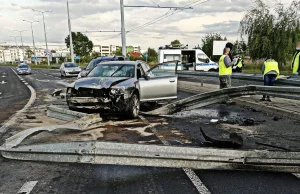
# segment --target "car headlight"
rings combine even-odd
[[[77,78],[79,78],[77,79],[81,78],[81,73],[79,73]]]

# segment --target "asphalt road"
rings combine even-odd
[[[147,193],[156,194],[199,193],[191,180],[182,169],[123,166],[113,165],[61,164],[63,163],[29,162],[9,160],[0,157],[0,193],[6,194],[15,193],[28,181],[38,181],[31,193],[92,193],[138,193],[142,194]],[[231,171],[195,170],[196,175],[211,193],[220,193],[239,194],[244,193],[255,194],[266,193],[279,194],[284,193],[295,194],[300,193],[300,179],[289,173],[248,172]],[[59,72],[55,70],[33,70],[33,75],[22,76],[37,92],[37,99],[33,106],[50,103],[43,100],[43,96],[47,95],[57,88],[60,88],[76,79],[74,78],[60,78]],[[8,111],[12,109],[11,114],[22,107],[20,104],[17,108],[11,108],[14,102],[17,104],[28,99],[30,95],[29,91],[8,67],[0,67],[0,83],[2,81],[1,72],[5,72],[9,76],[5,78],[8,87],[4,87],[0,84],[0,92],[8,96],[12,95],[16,96],[14,100],[4,102],[0,98],[0,109]],[[191,95],[191,94],[183,92],[179,92],[180,99]],[[8,132],[0,136],[1,142],[10,135]],[[217,80],[210,80],[211,83]]]
[[[11,69],[10,67],[0,67],[0,126],[11,116],[23,107],[27,102],[30,96],[30,90],[26,87],[24,87],[24,84]],[[1,135],[1,130],[0,133]]]

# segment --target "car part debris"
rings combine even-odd
[[[232,88],[224,89],[216,91],[199,94],[178,101],[159,108],[149,112],[143,113],[149,115],[166,115],[171,114],[176,112],[192,110],[194,109],[203,107],[208,105],[225,101],[229,99],[246,95],[266,95],[290,99],[300,100],[300,87],[275,87],[248,85],[250,86],[244,86]]]
[[[279,152],[263,150],[235,150],[208,148],[182,147],[173,146],[151,145],[104,142],[92,141],[86,142],[73,142],[46,144],[40,144],[19,146],[15,148],[4,147],[0,147],[0,151],[2,156],[9,159],[13,159],[31,161],[42,161],[59,162],[78,163],[101,164],[140,166],[164,167],[177,168],[208,169],[223,170],[245,170],[264,171],[283,172],[300,173],[300,152]]]
[[[69,110],[70,109],[66,106],[59,106],[51,105],[47,107],[47,116],[50,117],[66,121],[70,121],[74,120],[87,116],[88,114],[75,111]]]
[[[62,93],[62,89],[55,89],[53,93],[50,95],[54,96],[58,96]]]
[[[235,133],[230,133],[229,138],[230,139],[215,139],[210,137],[205,134],[202,128],[203,127],[200,127],[200,131],[204,138],[207,142],[211,143],[211,145],[216,147],[223,148],[239,148],[243,146],[243,138],[239,135]]]
[[[255,120],[252,118],[247,118],[243,120],[243,125],[247,126],[251,126],[255,125]]]
[[[279,149],[287,151],[293,151],[287,148],[282,147],[269,144],[259,142],[255,142],[255,144],[265,146]]]
[[[30,136],[34,134],[37,134],[41,132],[46,131],[50,132],[61,129],[67,129],[81,131],[93,129],[103,125],[102,122],[102,118],[99,117],[99,115],[89,115],[80,119],[61,125],[55,125],[39,127],[32,128],[22,131],[11,137],[7,139],[6,140],[3,146],[7,148],[11,148],[16,146],[20,144],[23,140]]]
[[[36,116],[25,115],[26,118],[29,119],[36,119]]]

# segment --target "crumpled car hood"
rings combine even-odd
[[[76,81],[75,80],[74,87],[75,89],[82,88],[91,88],[95,89],[110,88],[113,84],[117,82],[118,83],[125,81],[131,78],[117,77],[87,77],[80,79]]]

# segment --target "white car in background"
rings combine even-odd
[[[66,62],[61,65],[60,70],[61,77],[74,76],[78,76],[79,73],[80,75],[81,69],[77,64],[70,62]]]

